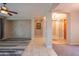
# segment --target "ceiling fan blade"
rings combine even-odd
[[[17,12],[13,11],[7,11],[15,14],[19,14]]]
[[[6,4],[8,3],[3,3],[3,6],[1,6],[0,11],[1,12],[5,14],[5,13],[11,16],[13,15],[11,14],[18,14],[18,13],[14,11],[10,11],[7,7]]]
[[[8,15],[12,16],[11,12],[10,14],[9,12]]]

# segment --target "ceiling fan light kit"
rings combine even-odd
[[[0,13],[7,14],[10,16],[12,16],[14,14],[19,14],[17,12],[13,11],[11,11],[7,8],[6,3],[3,3],[3,6],[0,7]]]
[[[4,14],[8,14],[8,12],[3,10],[0,11],[0,12]]]

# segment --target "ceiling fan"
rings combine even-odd
[[[0,13],[9,14],[7,15],[12,16],[14,14],[19,14],[17,12],[9,10],[7,6],[5,5],[8,3],[3,3],[3,4],[0,8]]]

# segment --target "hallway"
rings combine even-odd
[[[38,40],[43,40],[43,38],[33,38],[33,39],[28,46],[27,48],[26,46],[25,52],[24,50],[23,56],[57,56],[57,55],[54,50],[55,49],[50,48],[46,48],[42,42]]]

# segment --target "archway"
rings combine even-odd
[[[67,36],[66,31],[67,33],[67,23],[66,16],[67,18],[66,14],[62,13],[53,13],[52,17],[52,21],[53,31],[53,43],[58,44],[66,44],[66,42],[67,40],[66,41]]]

